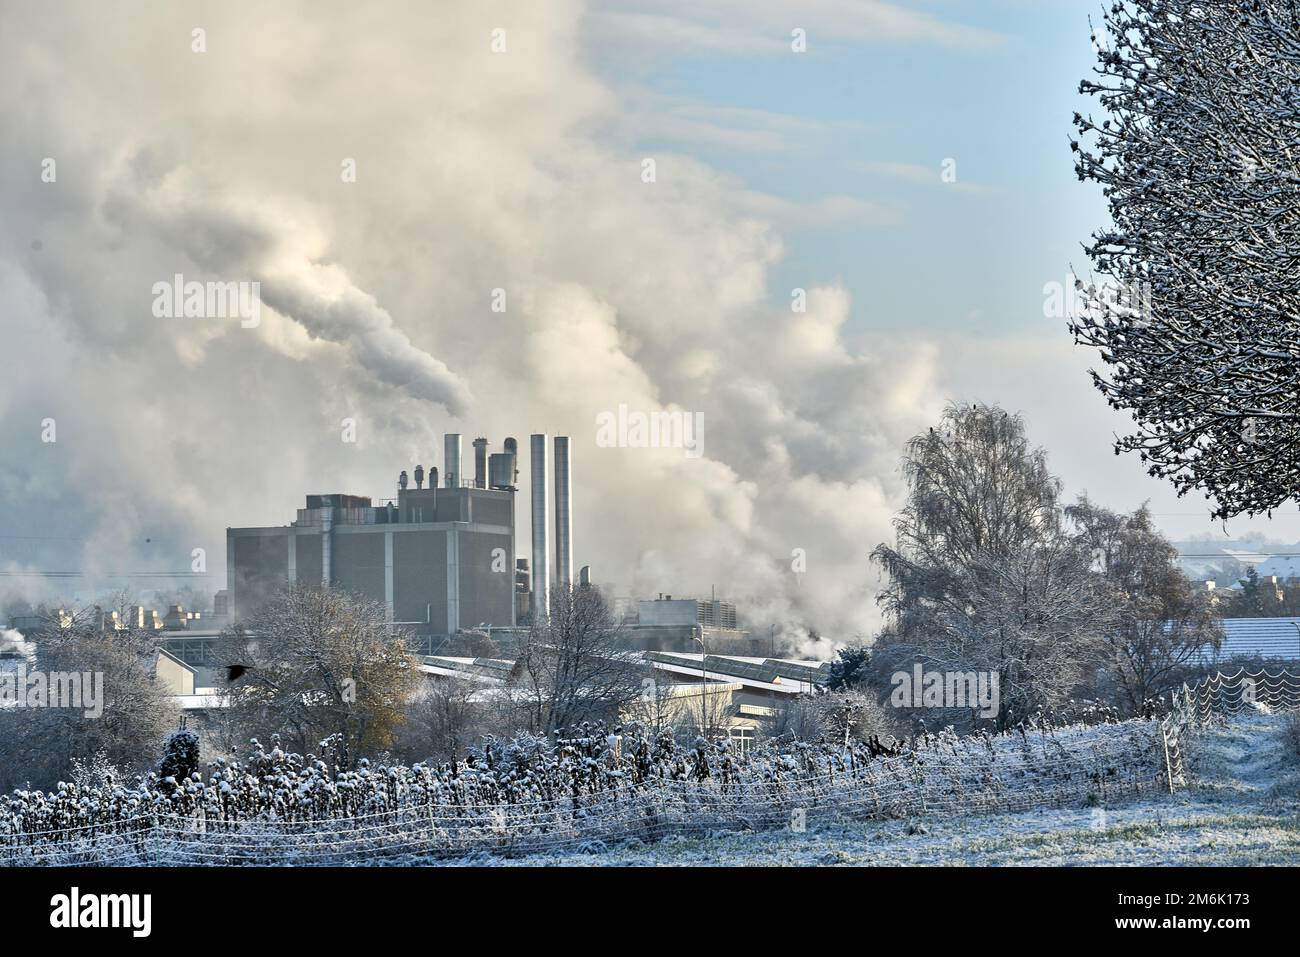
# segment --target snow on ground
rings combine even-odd
[[[1187,750],[1191,788],[1115,807],[1042,810],[980,817],[931,818],[810,826],[804,834],[787,831],[722,834],[707,838],[673,837],[653,845],[637,844],[585,853],[505,859],[482,856],[449,863],[508,866],[846,865],[1300,865],[1300,761],[1286,752],[1280,735],[1282,717],[1254,714],[1241,716],[1192,740]]]

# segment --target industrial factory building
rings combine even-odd
[[[775,654],[775,642],[769,637],[756,637],[738,626],[735,603],[715,599],[686,599],[660,594],[658,598],[638,601],[636,612],[624,616],[624,626],[633,647],[649,651],[682,652],[699,651],[702,646],[711,653],[732,655],[769,657]]]
[[[342,494],[308,495],[291,526],[227,529],[227,577],[232,618],[247,619],[285,582],[320,582],[385,604],[389,620],[405,625],[417,636],[419,649],[427,654],[461,629],[520,625],[523,594],[528,596],[529,614],[545,616],[552,564],[548,542],[547,435],[531,435],[532,559],[526,573],[516,559],[515,507],[518,443],[507,437],[502,452],[488,455],[486,438],[475,439],[473,479],[462,477],[462,435],[444,436],[442,484],[436,467],[429,468],[427,488],[423,466],[415,466],[413,489],[405,470],[399,476],[397,497],[374,505],[369,497]],[[554,438],[555,525],[556,531],[554,566],[558,583],[572,584],[571,460],[568,436]]]

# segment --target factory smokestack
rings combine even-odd
[[[444,437],[444,480],[447,488],[454,488],[459,487],[461,480],[461,433],[446,433]]]
[[[530,435],[530,466],[532,534],[531,591],[531,611],[534,623],[547,620],[549,616],[550,563],[547,540],[547,488],[546,447],[547,437],[544,433]]]
[[[480,437],[475,439],[473,443],[474,451],[474,464],[475,468],[474,479],[474,488],[487,488],[487,451],[488,439]]]
[[[566,436],[555,436],[554,443],[556,554],[556,578],[558,583],[566,588],[571,588],[573,583],[573,571],[571,549],[572,526],[571,505],[571,475],[570,438]]]

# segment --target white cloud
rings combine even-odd
[[[791,30],[805,29],[809,51],[845,43],[920,43],[960,49],[985,49],[999,45],[1004,38],[994,31],[963,25],[883,0],[715,0],[706,4],[692,0],[650,0],[632,3],[622,1],[598,4],[586,26],[589,45],[599,55],[645,61],[658,57],[689,55],[774,55],[791,53]]]
[[[868,173],[903,180],[914,183],[962,192],[983,193],[991,190],[988,186],[958,179],[950,182],[944,180],[942,176],[944,170],[942,164],[936,161],[932,167],[917,163],[890,161],[874,161],[854,164],[856,168]]]
[[[283,524],[308,491],[390,494],[399,469],[438,463],[442,431],[522,437],[533,431],[572,434],[575,447],[576,558],[631,592],[734,596],[759,621],[843,637],[873,629],[875,575],[865,555],[884,536],[899,496],[897,457],[903,442],[937,415],[936,351],[920,343],[844,342],[849,296],[834,284],[810,290],[808,315],[791,314],[787,292],[766,287],[784,248],[777,230],[870,215],[888,223],[892,209],[848,196],[798,204],[757,193],[685,155],[661,156],[655,184],[640,181],[640,157],[594,134],[619,112],[615,96],[583,65],[577,5],[410,7],[396,20],[341,2],[308,22],[278,5],[204,8],[209,53],[189,51],[195,12],[143,3],[107,11],[86,3],[75,17],[31,5],[6,5],[12,27],[0,37],[0,163],[31,175],[4,178],[0,270],[6,351],[24,358],[0,385],[0,529],[78,541],[73,554],[54,540],[6,555],[21,568],[74,564],[115,584],[123,572],[185,570],[196,546],[219,571],[226,525]],[[178,272],[204,278],[261,278],[271,307],[260,328],[187,326],[150,315],[151,285]],[[597,448],[595,416],[620,405],[703,413],[706,455],[690,460],[678,451]],[[973,39],[876,3],[866,5],[887,38]],[[39,157],[58,157],[58,183],[39,183]],[[505,23],[509,53],[490,53],[489,30]],[[59,442],[39,443],[42,417],[58,418]],[[358,444],[339,442],[341,418],[358,420]],[[809,572],[795,578],[789,553],[806,549]],[[357,183],[340,182],[342,159],[357,160]],[[507,313],[489,310],[493,289],[507,290]]]

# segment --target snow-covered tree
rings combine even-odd
[[[1108,585],[1115,619],[1104,633],[1107,655],[1102,674],[1116,703],[1126,714],[1138,714],[1148,700],[1175,688],[1185,679],[1201,648],[1219,645],[1223,636],[1206,591],[1197,589],[1177,565],[1177,551],[1157,530],[1145,505],[1131,515],[1122,515],[1098,506],[1084,497],[1065,510],[1094,557],[1094,565]]]
[[[337,741],[336,757],[349,767],[365,754],[378,753],[392,745],[420,676],[404,630],[387,624],[384,606],[335,589],[299,583],[285,587],[268,601],[246,628],[235,627],[224,634],[221,648],[234,680],[226,691],[229,708],[225,719],[239,729],[245,741],[250,734],[280,734],[305,754],[329,736]]]
[[[168,734],[164,741],[163,754],[160,760],[157,773],[164,781],[169,777],[182,782],[198,769],[200,758],[200,747],[198,734],[185,728],[180,728]]]
[[[872,553],[886,573],[887,583],[879,598],[890,623],[872,650],[873,669],[879,674],[909,670],[915,662],[931,670],[996,672],[1000,687],[999,727],[1067,699],[1088,677],[1109,612],[1098,578],[1090,572],[1090,554],[1064,529],[1058,499],[1061,484],[1048,471],[1044,451],[1029,446],[1022,419],[993,406],[949,406],[939,427],[910,440],[902,464],[910,495],[895,523],[897,546],[881,545]],[[940,715],[944,723],[974,720],[969,712]]]
[[[647,672],[630,648],[628,632],[616,621],[606,599],[596,587],[569,587],[556,585],[551,588],[549,620],[534,622],[518,651],[520,696],[529,730],[548,733],[587,720],[613,718],[642,696]]]
[[[850,690],[855,689],[869,679],[870,650],[865,644],[855,643],[838,649],[836,657],[831,663],[831,670],[828,682],[829,689],[833,691]]]
[[[495,720],[500,710],[492,706],[497,703],[491,696],[484,696],[485,685],[475,682],[456,678],[444,677],[427,683],[416,691],[409,705],[393,753],[417,760],[446,760],[463,756],[470,745],[479,742],[486,734],[498,731],[509,733],[508,719],[501,728]]]
[[[49,676],[56,673],[100,674],[101,715],[87,714],[86,708],[0,708],[0,787],[28,782],[48,786],[70,771],[73,761],[93,762],[98,758],[126,771],[147,769],[152,763],[162,736],[177,724],[178,712],[167,689],[155,680],[155,663],[158,652],[152,631],[132,628],[117,630],[106,624],[103,609],[85,608],[51,621],[31,634],[34,657],[26,667]],[[83,680],[83,702],[87,702],[95,679]]]
[[[1216,516],[1267,512],[1300,493],[1300,284],[1296,280],[1300,233],[1300,13],[1294,1],[1208,2],[1204,0],[1120,0],[1110,6],[1093,38],[1098,50],[1097,79],[1083,81],[1080,92],[1095,95],[1105,115],[1075,115],[1078,177],[1102,185],[1113,222],[1084,248],[1104,283],[1081,284],[1085,308],[1070,322],[1077,341],[1098,347],[1108,372],[1092,376],[1112,407],[1131,413],[1138,429],[1117,441],[1116,452],[1137,452],[1153,476],[1170,479],[1181,495],[1198,488],[1214,500]]]

